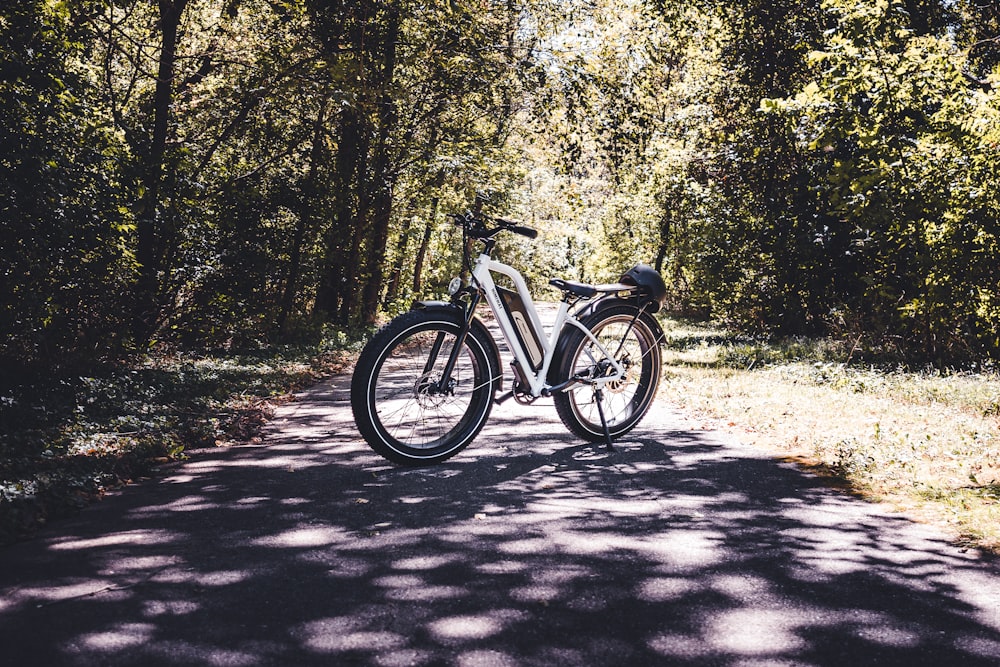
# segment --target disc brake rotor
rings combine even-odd
[[[432,373],[426,373],[418,377],[414,385],[414,395],[418,403],[422,408],[427,409],[436,408],[444,404],[454,393],[453,388],[456,383],[453,378],[447,390],[442,391],[438,389],[438,382],[431,379]]]
[[[623,369],[624,373],[620,379],[609,382],[605,384],[605,389],[610,392],[618,394],[624,392],[632,382],[630,369],[631,363],[629,356],[624,356],[619,362]],[[608,374],[612,374],[613,370],[609,367]]]

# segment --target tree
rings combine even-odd
[[[803,149],[827,157],[820,185],[840,221],[855,230],[853,250],[863,258],[856,269],[867,287],[843,302],[867,329],[898,337],[904,344],[933,358],[968,356],[983,343],[995,350],[995,336],[982,334],[995,329],[996,271],[983,260],[996,245],[997,219],[996,199],[988,194],[980,169],[987,164],[996,167],[996,157],[984,142],[990,131],[989,110],[996,98],[969,90],[967,57],[945,24],[932,27],[927,16],[943,15],[943,10],[915,17],[901,0],[858,3],[830,0],[825,5],[838,21],[823,47],[810,55],[819,75],[793,98],[765,102],[763,108],[788,114]]]
[[[54,3],[38,1],[13,3],[0,11],[0,221],[2,278],[0,282],[0,337],[5,341],[0,356],[0,373],[10,379],[23,379],[23,374],[11,369],[63,368],[87,360],[109,358],[126,343],[119,332],[122,322],[117,297],[131,278],[134,258],[126,241],[133,222],[125,207],[129,179],[120,166],[125,152],[102,113],[91,72],[79,62],[93,36],[86,19],[91,5],[82,2]]]
[[[386,276],[383,269],[392,237],[399,235],[400,212],[428,206],[438,195],[425,191],[456,177],[469,178],[461,188],[475,190],[476,163],[502,143],[506,125],[513,116],[518,67],[524,59],[517,42],[519,8],[509,1],[488,4],[455,2],[442,6],[400,1],[315,3],[311,10],[327,64],[358,87],[350,87],[336,117],[335,184],[332,223],[326,233],[324,266],[315,307],[334,322],[373,322],[381,305]]]
[[[317,64],[319,54],[307,38],[308,21],[301,1],[232,0],[222,4],[200,0],[187,0],[150,9],[142,2],[122,3],[98,18],[103,42],[94,55],[102,68],[110,113],[129,144],[140,187],[133,204],[139,222],[135,240],[141,273],[133,291],[137,338],[170,338],[186,344],[246,344],[263,340],[288,326],[291,311],[299,309],[308,298],[309,245],[324,214],[322,189],[329,138],[324,126],[335,87]]]
[[[108,359],[156,341],[185,346],[246,346],[316,334],[324,324],[366,325],[442,288],[459,267],[459,235],[443,214],[466,206],[477,189],[494,192],[492,209],[543,228],[538,242],[505,246],[534,284],[554,273],[610,281],[637,261],[652,263],[668,277],[675,308],[712,314],[753,333],[847,332],[940,360],[998,354],[1000,196],[994,185],[1000,139],[1000,13],[977,0],[809,0],[687,2],[503,0],[420,3],[413,0],[65,0],[27,0],[0,10],[0,223],[4,225],[3,365],[67,365],[74,359]]]

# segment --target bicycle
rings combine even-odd
[[[661,375],[661,344],[665,335],[653,315],[663,306],[667,290],[657,271],[640,263],[625,273],[617,283],[596,285],[558,278],[548,282],[563,293],[550,333],[546,336],[524,278],[517,270],[492,258],[498,234],[505,231],[535,239],[538,231],[511,221],[482,215],[478,199],[475,211],[451,216],[463,232],[463,265],[469,274],[468,284],[456,277],[449,287],[450,301],[416,301],[410,310],[384,325],[363,348],[351,381],[351,404],[357,427],[369,446],[384,458],[402,465],[426,465],[443,461],[465,448],[484,427],[493,405],[513,398],[524,405],[544,396],[552,396],[558,416],[571,432],[586,441],[611,443],[635,427],[651,407]],[[513,357],[511,390],[501,395],[504,378],[498,344],[474,311],[484,298]],[[474,263],[469,263],[472,241],[483,245]],[[494,274],[508,278],[514,290],[496,284]]]

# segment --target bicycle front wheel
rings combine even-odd
[[[445,314],[423,311],[412,311],[395,319],[373,337],[360,356],[352,378],[351,399],[353,412],[359,430],[372,449],[389,460],[406,465],[423,465],[439,462],[452,456],[468,445],[485,424],[492,406],[494,389],[488,342],[483,339],[484,334],[474,327],[466,337],[449,378],[443,378],[444,367],[458,339],[461,327],[459,322]]]
[[[655,323],[649,323],[650,315],[642,314],[636,319],[636,307],[626,304],[608,306],[581,322],[592,332],[599,345],[578,330],[571,331],[559,367],[559,378],[579,378],[580,384],[553,396],[559,417],[571,432],[588,441],[597,442],[605,438],[600,416],[602,409],[612,439],[620,437],[636,426],[650,408],[658,387],[661,371],[661,353]],[[621,379],[605,382],[601,394],[600,410],[594,380],[615,375],[610,358],[615,359],[626,371]]]

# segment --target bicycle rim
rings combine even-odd
[[[641,322],[634,322],[630,315],[620,315],[599,323],[593,332],[600,343],[625,370],[625,377],[603,384],[601,406],[611,435],[622,434],[634,426],[647,410],[656,388],[659,369],[658,349],[651,331]],[[603,435],[597,393],[592,385],[579,385],[568,392],[569,406],[575,419],[586,432],[596,435]],[[614,370],[598,346],[585,337],[574,353],[569,375],[591,379],[614,375]]]
[[[471,334],[459,354],[451,377],[453,382],[446,388],[439,387],[442,371],[457,340],[456,333],[438,325],[416,327],[396,338],[376,367],[372,379],[369,404],[379,435],[387,446],[407,456],[435,457],[466,444],[480,428],[489,404],[489,382],[488,365],[470,346],[478,344]]]

